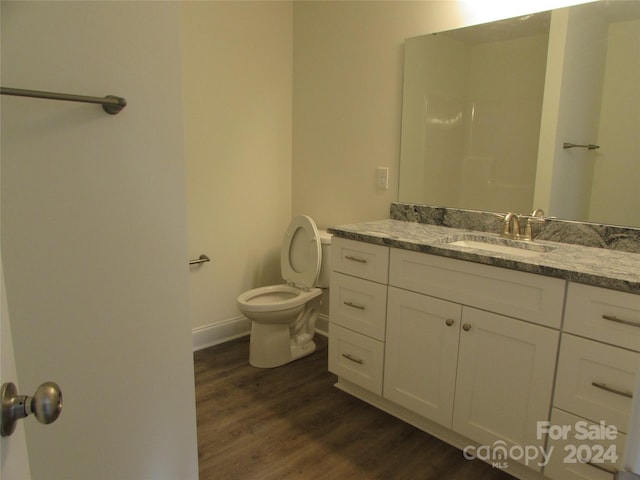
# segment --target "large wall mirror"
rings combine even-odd
[[[617,0],[595,2],[466,28],[408,39],[405,44],[405,55],[399,197],[400,202],[490,211],[527,213],[541,207],[548,215],[570,220],[640,227],[640,0]],[[585,146],[566,147],[566,143]]]

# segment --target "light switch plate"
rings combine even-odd
[[[378,167],[376,170],[376,187],[382,189],[388,189],[388,185],[389,169],[388,167]]]

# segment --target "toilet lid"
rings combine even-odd
[[[315,284],[319,274],[321,262],[321,245],[320,236],[314,221],[309,216],[295,216],[287,228],[283,239],[281,253],[281,268],[283,279],[288,282],[303,288],[312,288]]]

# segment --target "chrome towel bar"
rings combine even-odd
[[[87,103],[98,104],[102,105],[104,111],[109,114],[114,115],[120,112],[127,104],[125,98],[109,95],[103,98],[70,94],[59,93],[20,89],[4,87],[0,87],[0,94],[5,95],[19,96],[37,98],[78,102]]]
[[[197,258],[199,259],[194,259],[189,261],[189,265],[193,265],[205,263],[211,261],[209,257],[207,255],[203,254],[202,254]]]
[[[563,149],[578,148],[586,148],[590,150],[599,149],[600,147],[599,145],[591,144],[583,145],[579,144],[575,144],[567,142],[563,142]]]

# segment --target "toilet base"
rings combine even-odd
[[[260,368],[272,368],[280,366],[315,352],[316,347],[315,343],[311,340],[299,346],[291,337],[289,325],[285,324],[265,324],[252,322],[251,330],[249,362],[252,366]]]

